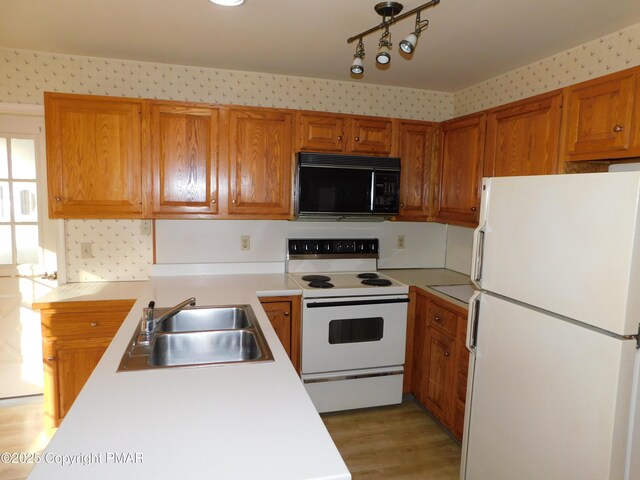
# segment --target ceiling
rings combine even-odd
[[[378,0],[246,0],[243,6],[234,8],[217,6],[206,0],[1,0],[0,5],[0,47],[81,55],[310,77],[454,92],[639,22],[640,16],[637,0],[441,0],[440,4],[423,12],[422,17],[429,19],[429,27],[421,36],[412,58],[404,58],[398,51],[398,44],[414,27],[413,16],[391,26],[393,48],[391,65],[384,71],[375,66],[378,32],[365,37],[365,73],[359,80],[351,76],[349,70],[356,44],[347,44],[346,39],[378,24],[382,20],[373,9]],[[405,12],[427,1],[403,0]]]

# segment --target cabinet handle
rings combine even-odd
[[[60,202],[62,201],[62,197],[60,196],[55,196],[54,199],[56,202]]]
[[[285,311],[284,314],[284,316],[288,316],[291,314],[289,312]]]
[[[342,140],[342,136],[341,135],[337,137],[337,139],[340,143]]]
[[[216,204],[216,202],[217,202],[215,198],[212,198],[211,203],[212,204]]]
[[[444,355],[445,357],[449,357],[450,356],[450,352],[445,352]]]
[[[472,206],[470,210],[473,212],[477,211],[476,210],[476,207],[474,206],[473,208]]]
[[[616,133],[622,132],[624,130],[624,126],[618,124],[614,126],[613,131]]]
[[[357,142],[361,141],[360,140],[360,139],[357,135],[355,138],[356,143]]]
[[[405,204],[404,203],[400,203],[400,207],[404,208]]]
[[[236,199],[232,199],[232,204],[236,204]]]
[[[441,322],[439,321],[441,321],[441,317],[437,315],[434,316],[435,321]]]
[[[52,362],[50,361],[55,361],[55,357],[53,356],[49,356],[48,358],[47,356],[47,361]]]
[[[91,322],[90,325],[92,327],[97,327],[97,323],[95,322]]]

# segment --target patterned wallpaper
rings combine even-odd
[[[67,282],[78,282],[108,280],[124,281],[133,280],[147,280],[153,257],[153,247],[152,236],[142,231],[143,221],[135,220],[68,220],[65,222],[66,238]],[[86,242],[91,243],[92,258],[82,258],[81,250],[82,244]]]
[[[635,66],[640,65],[640,23],[549,57],[455,93],[454,98],[454,117],[460,116],[553,90]]]
[[[438,121],[450,118],[453,112],[453,94],[442,92],[288,76],[152,63],[67,55],[28,51],[0,49],[0,101],[16,103],[43,103],[42,92],[49,91],[177,100],[339,112]]]
[[[534,95],[640,64],[640,23],[515,70],[453,94],[416,89],[396,88],[357,83],[205,68],[97,58],[8,49],[0,49],[0,102],[42,104],[42,91],[57,91],[118,96],[170,99],[337,112],[440,121]],[[66,220],[67,281],[128,280],[146,279],[153,259],[152,238],[141,232],[142,221],[130,220]],[[84,242],[93,242],[93,258],[81,258],[79,245]]]

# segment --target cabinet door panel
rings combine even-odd
[[[452,405],[452,384],[454,369],[453,361],[454,357],[455,340],[449,336],[445,335],[432,327],[427,327],[427,343],[429,352],[428,357],[428,375],[427,380],[425,406],[433,412],[436,416],[442,420],[445,425],[449,425],[449,415]]]
[[[286,352],[290,357],[291,353],[291,306],[290,302],[274,302],[270,303],[263,303],[263,307]]]
[[[393,124],[391,120],[379,120],[359,118],[355,118],[351,120],[352,127],[350,137],[349,150],[355,153],[364,153],[385,155],[389,155],[392,150],[392,128]]]
[[[229,214],[266,215],[272,218],[288,218],[291,214],[291,184],[293,164],[292,129],[292,113],[277,111],[260,111],[231,109],[229,113],[230,132],[229,136],[230,186]]]
[[[153,189],[152,200],[152,214],[213,214],[217,212],[218,173],[217,165],[218,129],[218,111],[214,109],[182,106],[169,104],[151,104],[151,140]]]
[[[344,150],[344,143],[345,120],[343,116],[325,115],[317,115],[302,113],[298,115],[298,149],[306,151],[341,152]]]
[[[399,143],[399,154],[401,159],[400,212],[400,217],[414,218],[418,220],[425,220],[429,214],[430,176],[432,166],[433,140],[434,126],[414,123],[401,123],[399,131],[400,138]]]
[[[635,75],[631,73],[617,75],[607,80],[597,80],[581,85],[567,89],[567,106],[565,148],[566,160],[581,159],[606,158],[608,154],[621,155],[621,151],[629,149],[632,136],[634,115],[633,110]]]
[[[489,113],[487,119],[486,150],[484,176],[507,176],[552,174],[557,172],[557,166],[561,112],[561,92],[556,92],[551,96],[521,103],[514,106]]]
[[[54,218],[110,218],[139,217],[142,211],[141,190],[141,101],[58,94],[46,94],[45,99],[45,110],[47,135],[47,155],[50,216]]]

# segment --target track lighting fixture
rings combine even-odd
[[[364,55],[363,37],[379,30],[383,29],[383,33],[379,41],[376,62],[381,65],[388,65],[391,59],[390,50],[392,45],[389,27],[395,23],[416,13],[415,25],[415,29],[403,40],[399,44],[401,51],[407,54],[411,54],[415,49],[419,37],[422,31],[426,29],[429,23],[429,20],[421,20],[420,15],[421,11],[439,4],[440,0],[432,0],[401,15],[397,15],[403,10],[403,5],[397,2],[391,1],[382,2],[375,5],[374,9],[383,19],[382,23],[347,39],[348,44],[358,39],[358,43],[351,68],[351,72],[355,74],[361,74],[365,71],[362,62]]]

